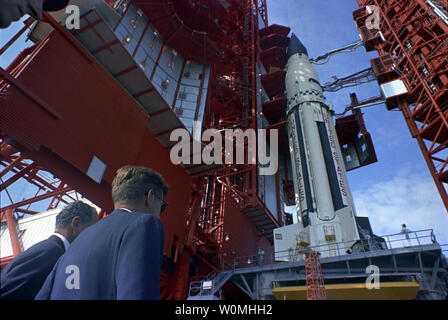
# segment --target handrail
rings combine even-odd
[[[233,271],[226,271],[214,274],[210,277],[210,274],[205,279],[190,282],[188,297],[197,296],[202,296],[206,295],[209,296],[214,295],[220,290],[223,283],[221,283],[224,278]]]
[[[233,273],[236,269],[260,267],[279,263],[292,262],[304,262],[306,253],[312,250],[321,253],[334,250],[328,246],[330,241],[317,246],[312,246],[298,250],[292,248],[288,250],[277,251],[269,254],[257,254],[245,256],[235,256],[233,264],[223,263],[221,273],[214,270],[203,279],[190,282],[189,291],[189,296],[214,295],[219,289],[219,283],[229,272]],[[367,239],[338,242],[332,242],[332,246],[347,248],[346,243],[351,245],[355,242],[361,244],[359,247],[361,250],[352,253],[360,253],[401,248],[420,248],[425,245],[434,244],[438,244],[432,229],[425,229],[423,230],[396,233],[383,236],[377,236]],[[442,252],[448,252],[448,243],[440,245]],[[383,239],[383,247],[379,246],[374,240]]]
[[[319,245],[301,248],[305,250],[298,250],[294,247],[287,250],[275,251],[268,254],[257,254],[235,257],[232,269],[251,268],[285,262],[305,262],[305,251],[313,250],[322,254],[334,251],[334,247],[338,248],[337,252],[339,252],[339,248],[349,248],[354,243],[359,244],[356,251],[354,250],[348,254],[364,253],[368,252],[393,249],[414,247],[420,247],[431,244],[438,244],[434,234],[433,229],[426,229],[422,230],[396,233],[383,236],[377,236],[366,239],[337,242],[326,242]],[[448,252],[448,243],[446,249],[441,251]],[[225,270],[231,270],[226,268]]]

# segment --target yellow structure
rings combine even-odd
[[[380,285],[380,289],[367,289],[365,283],[343,284],[335,284],[325,285],[326,292],[328,300],[409,300],[415,298],[419,289],[419,284],[415,281],[406,281],[401,282],[382,282]],[[306,286],[290,286],[288,287],[279,287],[271,289],[273,294],[277,300],[307,300],[307,293]]]

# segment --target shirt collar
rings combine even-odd
[[[129,212],[133,212],[129,209],[127,208],[119,208],[115,210],[123,210]]]
[[[69,241],[66,238],[66,237],[59,233],[55,232],[52,234],[54,235],[61,239],[63,242],[65,249],[66,252],[67,250],[70,245]]]

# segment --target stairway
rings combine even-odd
[[[213,271],[202,280],[198,281],[193,281],[190,283],[189,292],[187,300],[220,300],[222,297],[221,287],[233,276],[233,270],[229,271],[225,271],[221,272]],[[217,292],[219,297],[216,296]]]

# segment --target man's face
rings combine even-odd
[[[0,0],[0,28],[7,28],[11,23],[20,19],[24,15],[28,14],[35,19],[38,20],[42,18],[42,12],[43,4],[44,0]]]

